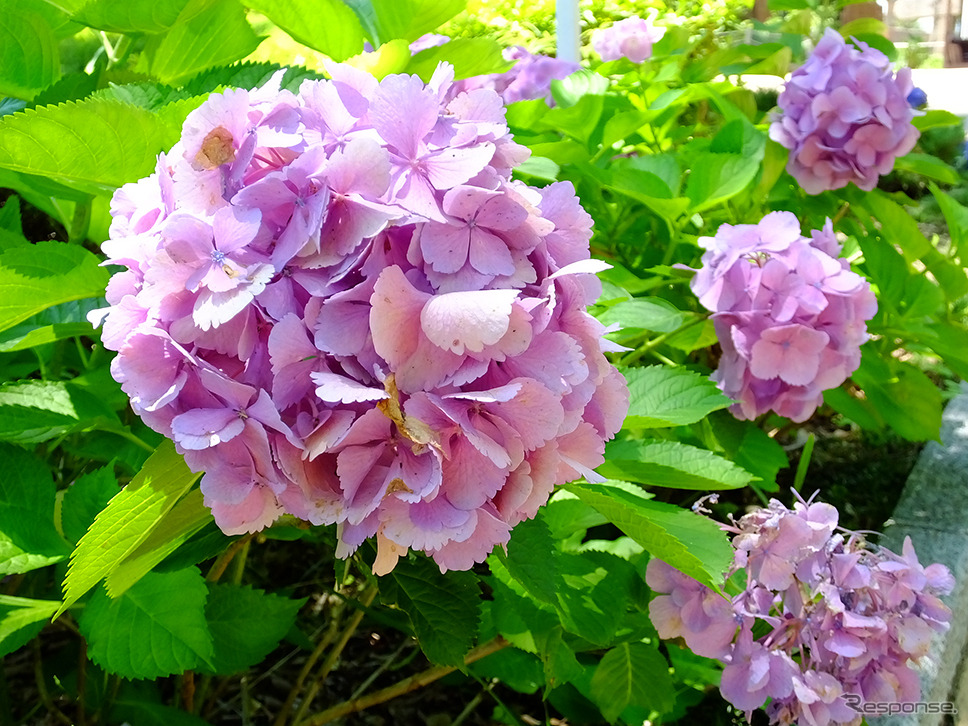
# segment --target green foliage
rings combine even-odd
[[[359,19],[349,6],[337,0],[243,0],[246,6],[265,15],[297,41],[326,54],[336,61],[342,61],[363,51],[364,31]]]
[[[723,581],[723,576],[732,560],[732,551],[723,532],[713,521],[676,506],[648,500],[641,493],[629,488],[607,483],[601,484],[571,484],[568,488],[584,502],[598,511],[651,554],[713,589],[719,589]]]
[[[213,643],[213,654],[209,660],[213,673],[229,674],[241,671],[261,661],[279,642],[293,626],[296,614],[306,600],[292,600],[245,586],[218,584],[210,585],[208,598],[205,608],[205,616]],[[257,629],[251,626],[258,622]]]
[[[44,463],[19,448],[6,444],[0,444],[0,453],[5,463],[4,472],[0,479],[0,575],[23,573],[63,560],[68,555],[68,548],[53,526],[55,491],[50,472]]]
[[[171,129],[150,112],[132,106],[104,100],[89,100],[33,109],[0,118],[0,167],[27,174],[44,176],[83,192],[94,194],[110,193],[123,184],[150,174],[154,168],[156,155],[171,146],[176,138]]]
[[[695,372],[683,369],[660,366],[648,366],[627,369],[623,371],[629,384],[630,404],[625,426],[631,428],[662,428],[693,423],[702,419],[712,412],[726,407],[731,403],[712,382]]]
[[[465,655],[473,645],[479,622],[480,594],[477,578],[470,572],[453,572],[443,576],[434,563],[422,556],[400,561],[382,585],[387,597],[406,613],[421,647],[431,661],[441,665],[462,665]]]
[[[632,705],[662,712],[670,711],[673,706],[674,685],[668,671],[668,664],[654,647],[641,643],[622,643],[607,652],[596,668],[591,684],[591,694],[609,723],[615,723],[620,715],[628,706]]]
[[[210,664],[214,655],[213,638],[206,624],[205,609],[209,591],[198,569],[190,568],[172,573],[149,573],[117,599],[112,600],[103,589],[98,589],[88,601],[78,624],[88,643],[88,654],[93,661],[106,670],[126,678],[156,678]]]
[[[10,328],[44,310],[64,302],[102,295],[108,279],[108,272],[99,266],[99,260],[83,248],[50,241],[28,245],[25,240],[0,252],[0,331]]]
[[[153,531],[165,523],[183,495],[187,493],[197,478],[187,467],[170,442],[166,440],[147,461],[137,477],[100,512],[92,526],[79,542],[71,557],[70,566],[64,582],[64,602],[59,612],[64,611],[99,582],[113,573],[130,558],[145,556],[138,548],[151,536]],[[123,591],[123,584],[130,584],[129,574],[116,588]],[[180,523],[186,521],[179,516]],[[185,533],[177,532],[176,537]]]

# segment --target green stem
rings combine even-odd
[[[378,592],[377,584],[371,584],[359,598],[360,609],[356,611],[340,635],[339,639],[329,652],[293,719],[293,724],[299,724],[318,692],[321,688],[366,613],[366,609],[370,606]]]
[[[622,358],[620,362],[623,366],[628,366],[636,362],[662,344],[671,337],[691,328],[703,323],[708,319],[708,315],[702,315],[681,326],[675,330],[664,333],[651,339]]]
[[[93,200],[93,196],[88,196],[76,202],[73,217],[68,232],[68,238],[71,243],[82,243],[86,238],[89,230],[92,213]]]
[[[435,666],[388,687],[359,698],[341,703],[311,716],[298,726],[321,726],[338,718],[370,708],[428,685],[458,669],[453,666]],[[480,645],[465,656],[464,665],[469,665],[508,646],[509,642],[498,636],[492,640]]]

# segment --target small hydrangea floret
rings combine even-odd
[[[902,68],[895,74],[886,55],[855,39],[856,47],[849,46],[838,32],[828,29],[806,62],[791,75],[778,99],[780,112],[773,118],[769,136],[790,151],[787,170],[809,195],[841,188],[852,182],[863,191],[873,190],[880,176],[893,170],[895,159],[911,151],[920,135],[911,120],[919,113],[907,99],[914,89],[910,68]]]
[[[722,528],[733,534],[734,560],[725,578],[746,583],[742,590],[728,599],[660,560],[651,559],[646,569],[646,581],[657,595],[650,603],[650,616],[661,638],[681,638],[693,652],[725,663],[719,688],[724,698],[748,715],[764,706],[772,724],[859,725],[863,717],[850,704],[869,702],[889,704],[919,700],[920,686],[914,664],[928,653],[932,638],[948,629],[952,611],[939,599],[955,587],[950,571],[942,564],[921,565],[909,537],[905,538],[901,555],[867,542],[861,534],[840,529],[836,507],[823,503],[798,499],[792,509],[775,500]]]
[[[117,352],[111,371],[146,424],[171,439],[193,471],[204,472],[200,489],[224,533],[257,532],[286,512],[317,525],[337,524],[338,555],[346,557],[370,536],[377,539],[376,572],[386,573],[409,547],[430,554],[442,569],[467,569],[509,538],[511,527],[534,514],[556,485],[593,472],[627,411],[625,379],[605,359],[604,327],[585,311],[601,288],[594,274],[607,266],[589,259],[590,220],[568,182],[535,188],[511,179],[511,169],[529,156],[509,135],[500,96],[492,89],[462,90],[454,85],[452,67],[441,65],[428,83],[407,74],[377,79],[350,66],[331,65],[331,80],[307,80],[294,92],[280,88],[281,73],[261,89],[216,93],[187,117],[180,142],[158,160],[156,173],[115,193],[110,239],[102,246],[110,263],[128,268],[111,278],[102,340]]]
[[[713,376],[726,395],[737,401],[730,409],[737,418],[752,419],[770,410],[798,422],[808,419],[822,402],[822,391],[839,386],[860,364],[860,346],[867,340],[866,323],[876,313],[876,300],[866,279],[850,270],[849,263],[838,257],[841,248],[829,219],[823,229],[811,232],[811,238],[801,236],[799,222],[791,212],[772,212],[755,225],[722,225],[714,237],[700,237],[699,244],[703,247],[702,266],[690,283],[701,304],[714,313],[712,317],[723,354]]]

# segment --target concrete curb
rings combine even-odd
[[[907,482],[892,518],[893,523],[885,531],[882,544],[899,553],[905,536],[911,536],[922,565],[938,562],[948,565],[956,580],[956,588],[945,600],[953,612],[951,627],[946,633],[935,636],[930,654],[921,661],[922,700],[932,702],[955,702],[959,715],[954,716],[937,714],[901,715],[870,719],[871,726],[951,726],[968,723],[968,671],[961,666],[968,639],[968,384],[962,383],[962,392],[948,403],[944,413],[941,434],[943,445],[932,441],[924,448]]]

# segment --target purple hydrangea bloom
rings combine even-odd
[[[838,32],[828,29],[808,60],[792,74],[778,100],[780,111],[771,124],[770,137],[791,151],[786,169],[809,195],[840,188],[851,182],[864,191],[873,190],[879,177],[893,169],[895,159],[910,152],[920,135],[911,122],[918,113],[907,100],[914,89],[909,68],[901,68],[895,76],[888,58],[882,53],[857,40],[858,48],[850,47]]]
[[[580,64],[540,54],[533,54],[520,45],[504,49],[503,54],[505,60],[514,62],[514,66],[504,73],[472,77],[458,82],[455,88],[465,91],[481,88],[488,88],[498,93],[506,104],[526,100],[544,99],[549,105],[553,105],[551,86],[552,80],[562,80],[579,69]]]
[[[835,507],[798,498],[791,510],[776,500],[722,528],[733,533],[734,561],[725,579],[745,570],[745,588],[729,600],[658,559],[651,559],[645,577],[657,596],[650,603],[651,618],[661,638],[681,637],[692,651],[724,662],[720,689],[723,697],[749,716],[751,711],[764,706],[772,724],[860,724],[862,715],[849,705],[847,695],[871,702],[892,703],[917,701],[921,687],[912,664],[927,653],[932,637],[947,630],[952,611],[939,598],[951,592],[955,582],[945,565],[921,566],[909,537],[904,540],[902,555],[868,544],[860,534],[840,530]]]
[[[756,225],[722,225],[715,236],[699,238],[703,248],[702,267],[690,283],[701,304],[712,312],[717,336],[724,351],[714,377],[726,395],[737,401],[730,409],[740,419],[753,419],[770,409],[799,423],[807,419],[822,402],[822,391],[840,385],[860,365],[860,345],[867,340],[866,323],[876,313],[876,300],[866,279],[851,271],[847,262],[838,258],[840,247],[829,220],[823,229],[811,232],[811,238],[801,237],[798,219],[790,212],[771,212]]]
[[[186,119],[182,139],[158,160],[155,175],[120,188],[112,202],[111,238],[102,246],[111,263],[127,267],[109,283],[103,343],[118,353],[111,370],[148,426],[173,439],[192,471],[204,471],[201,488],[219,526],[229,534],[258,531],[286,512],[315,524],[337,524],[340,557],[351,553],[368,537],[378,540],[377,572],[385,574],[408,548],[425,551],[444,569],[467,569],[509,538],[513,525],[534,515],[556,486],[592,472],[603,461],[604,443],[620,428],[629,401],[624,379],[605,359],[604,327],[585,311],[600,289],[594,273],[607,266],[589,259],[590,220],[568,182],[537,189],[511,179],[511,169],[528,155],[507,132],[502,101],[492,89],[455,89],[450,66],[441,65],[428,84],[406,74],[377,79],[350,66],[332,65],[328,81],[304,81],[297,94],[279,89],[279,75],[260,90],[216,93]]]
[[[591,40],[593,48],[605,62],[625,58],[640,64],[652,56],[652,46],[662,38],[666,29],[652,25],[655,16],[654,13],[649,19],[633,16],[621,20],[606,28],[599,28],[593,31]]]

